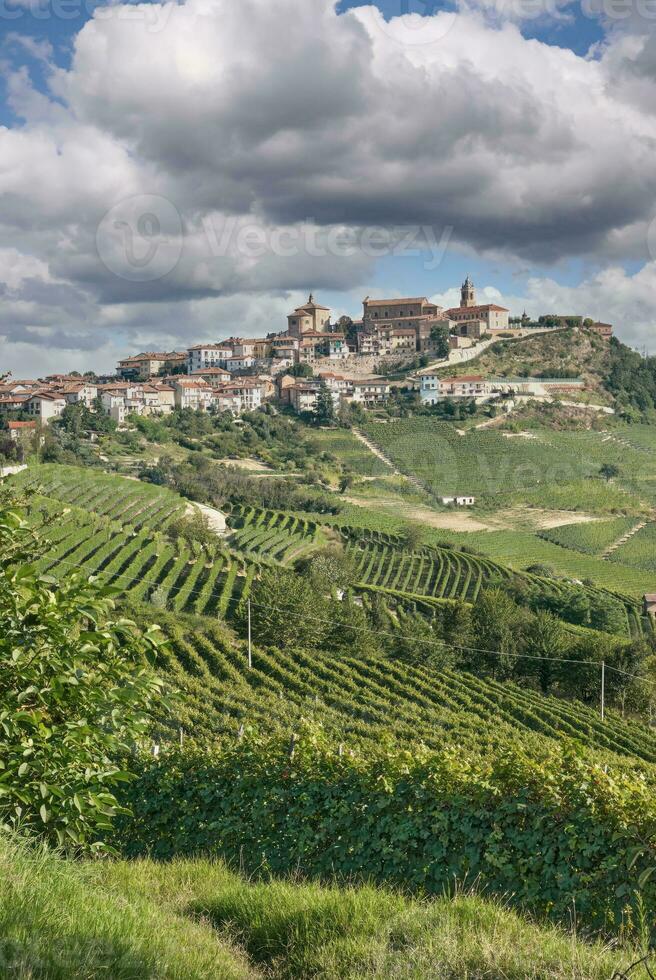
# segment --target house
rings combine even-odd
[[[37,429],[37,421],[9,421],[7,424],[7,428],[10,440],[17,441],[20,439],[21,435],[34,433]]]
[[[98,386],[87,382],[69,383],[56,383],[52,385],[52,390],[60,395],[66,400],[67,404],[81,404],[90,409],[98,395]]]
[[[433,368],[418,372],[420,380],[420,397],[423,403],[434,404],[438,401],[448,398],[479,398],[489,395],[491,391],[491,385],[480,375],[467,375],[451,378],[440,378]]]
[[[221,366],[232,373],[252,369],[255,365],[255,358],[251,355],[246,355],[238,356],[235,355],[225,358]]]
[[[229,371],[219,367],[210,367],[193,372],[190,376],[194,378],[198,377],[207,382],[211,387],[216,388],[222,384],[231,380],[231,375]]]
[[[25,407],[30,398],[30,393],[23,393],[9,394],[9,393],[0,395],[0,412],[10,412],[19,411]]]
[[[187,368],[188,374],[192,374],[209,367],[218,367],[225,368],[227,359],[233,356],[233,347],[226,342],[218,344],[202,344],[193,346],[187,350]]]
[[[587,326],[587,329],[595,333],[603,339],[606,340],[610,340],[613,335],[613,327],[611,324],[600,322],[595,322]]]
[[[468,506],[475,506],[475,496],[440,496],[439,500],[443,505]]]
[[[330,322],[331,310],[315,302],[311,292],[307,303],[291,312],[287,317],[288,325],[287,332],[288,336],[300,338],[307,333],[322,333]]]
[[[643,614],[646,615],[656,616],[656,593],[654,594],[645,594],[643,597]]]
[[[211,406],[214,392],[208,383],[201,378],[179,377],[172,382],[175,395],[175,406],[179,409],[188,409],[206,411]]]
[[[391,388],[390,383],[383,378],[379,377],[373,377],[369,378],[352,380],[352,393],[349,399],[356,403],[367,405],[375,405],[384,402],[389,396]]]
[[[311,381],[305,382],[297,382],[285,387],[285,395],[291,406],[298,413],[313,411],[316,407],[320,388],[320,384]]]
[[[117,366],[117,372],[120,377],[126,380],[136,380],[140,379],[147,380],[159,374],[164,370],[173,370],[174,368],[185,367],[187,360],[187,352],[145,352],[120,360]]]
[[[46,423],[50,420],[60,416],[66,407],[66,402],[64,398],[54,393],[41,391],[30,396],[23,406],[26,413],[36,417],[41,423]]]
[[[237,378],[218,387],[215,393],[215,403],[227,398],[233,406],[237,407],[237,415],[244,411],[254,411],[264,402],[267,391],[267,385],[265,381],[255,378]]]

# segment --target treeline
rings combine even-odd
[[[331,514],[340,513],[340,504],[336,499],[314,487],[312,475],[308,475],[306,484],[282,476],[260,479],[249,476],[237,469],[217,466],[210,457],[196,451],[190,453],[185,462],[176,462],[172,457],[163,455],[156,464],[142,466],[139,473],[141,479],[156,485],[169,487],[187,499],[221,508],[234,504],[252,505],[270,509],[295,510]]]
[[[599,702],[602,661],[606,666],[606,702],[620,709],[648,714],[653,706],[656,689],[656,642],[654,637],[626,640],[619,636],[579,627],[575,632],[557,614],[564,611],[536,592],[527,594],[525,586],[487,587],[473,606],[459,601],[418,605],[391,600],[389,596],[372,588],[361,599],[349,589],[355,578],[349,560],[337,551],[329,550],[304,559],[295,572],[267,569],[253,585],[251,596],[252,625],[259,644],[270,646],[311,648],[364,657],[386,656],[439,670],[448,667],[499,680],[509,680],[527,684],[545,694],[553,694],[590,704]],[[245,632],[245,608],[236,617]]]
[[[639,353],[630,349],[613,337],[610,342],[610,364],[605,386],[614,396],[617,402],[618,409],[628,421],[656,421],[656,356],[643,358]]]

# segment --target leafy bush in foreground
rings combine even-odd
[[[112,590],[101,588],[75,573],[59,581],[37,574],[31,562],[38,553],[38,543],[19,511],[0,504],[0,826],[36,833],[61,846],[73,846],[81,850],[97,849],[101,832],[111,829],[111,818],[119,811],[112,789],[128,777],[114,761],[147,728],[149,703],[161,692],[161,684],[144,665],[144,657],[154,653],[161,642],[157,627],[139,637],[129,621],[109,619],[113,607]]]
[[[157,760],[144,760],[140,777],[126,792],[136,818],[122,822],[121,843],[127,855],[150,853],[160,858],[206,852],[277,874],[298,870],[305,875],[356,876],[435,894],[465,880],[531,910],[566,922],[575,908],[578,921],[589,929],[617,931],[632,917],[637,894],[650,915],[656,906],[656,880],[649,871],[655,864],[656,803],[647,782],[633,774],[609,773],[570,750],[556,749],[540,762],[512,750],[484,760],[467,759],[461,751],[431,752],[418,748],[412,752],[341,754],[318,735],[307,734],[295,744],[291,756],[285,739],[248,736],[211,751],[170,752]]]

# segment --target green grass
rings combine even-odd
[[[619,517],[611,520],[566,525],[539,532],[539,537],[561,546],[592,555],[601,556],[605,549],[617,541],[637,524],[636,519],[632,518]]]
[[[105,977],[112,980],[134,980],[147,978],[243,980],[257,976],[245,956],[218,939],[211,929],[153,901],[151,897],[133,892],[129,897],[105,887],[98,880],[101,867],[66,862],[46,853],[31,852],[5,838],[0,841],[0,977],[21,980],[67,980]]]
[[[307,439],[309,444],[316,453],[326,452],[336,456],[344,466],[361,476],[385,476],[390,474],[391,469],[373,453],[348,429],[339,428],[335,429],[308,430]]]
[[[376,887],[335,887],[290,881],[249,882],[226,869],[221,863],[200,860],[159,863],[148,861],[66,862],[52,855],[31,853],[5,839],[0,846],[0,976],[20,980],[88,980],[105,977],[115,980],[254,980],[259,977],[278,980],[378,978],[382,980],[457,980],[486,977],[512,980],[607,980],[641,955],[632,949],[612,950],[599,942],[585,942],[556,928],[535,923],[493,901],[466,894],[420,902]]]

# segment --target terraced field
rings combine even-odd
[[[411,553],[390,545],[365,542],[352,542],[347,545],[347,552],[353,560],[359,583],[382,589],[435,598],[456,599],[473,603],[485,582],[491,579],[501,580],[510,576],[509,570],[491,561],[449,549],[425,548]]]
[[[652,592],[653,578],[646,571],[617,562],[611,562],[561,546],[529,531],[453,532],[445,529],[439,536],[458,545],[468,545],[502,563],[521,570],[536,564],[551,566],[556,573],[577,580],[591,580],[599,587],[631,596],[637,602],[645,592]]]
[[[601,556],[607,548],[638,524],[637,519],[628,517],[620,517],[610,520],[566,525],[538,532],[539,537],[565,548],[596,556]]]
[[[39,491],[41,495],[81,509],[85,511],[104,516],[122,526],[129,525],[137,531],[146,526],[163,530],[172,519],[183,512],[185,505],[179,496],[166,489],[106,474],[100,471],[56,464],[47,464],[31,467],[12,477],[12,485],[24,490]]]
[[[296,514],[240,505],[232,509],[229,520],[229,526],[232,530],[230,541],[235,548],[248,554],[256,555],[259,559],[287,564],[307,553],[325,541],[316,522],[304,518]]]
[[[608,560],[615,563],[622,563],[626,565],[630,565],[656,573],[656,521],[647,524],[611,554],[608,556]],[[651,582],[656,586],[656,575],[652,575]],[[648,591],[654,591],[653,587]]]
[[[390,472],[389,467],[370,451],[365,446],[349,429],[333,429],[309,430],[307,438],[311,446],[319,453],[329,453],[339,459],[349,469],[360,476],[372,477],[379,476],[388,476]]]
[[[307,719],[319,722],[338,743],[423,742],[441,750],[448,744],[484,752],[520,739],[527,749],[539,749],[545,739],[575,738],[589,747],[656,763],[656,736],[642,726],[625,721],[611,711],[603,724],[594,710],[522,689],[512,684],[483,680],[461,672],[415,667],[384,659],[368,662],[346,657],[336,661],[333,655],[292,649],[268,651],[254,647],[253,666],[249,670],[244,646],[235,643],[218,623],[199,630],[197,621],[187,624],[185,620],[158,613],[158,619],[170,641],[164,667],[187,694],[185,713],[176,719],[189,735],[201,736],[228,731],[236,733],[241,724],[292,729]],[[395,722],[390,734],[390,718]]]
[[[116,586],[134,599],[152,602],[159,607],[211,616],[226,616],[247,593],[258,566],[221,550],[219,540],[214,551],[190,547],[183,542],[166,537],[167,524],[186,506],[175,493],[124,478],[84,471],[86,479],[81,482],[76,468],[56,467],[55,472],[46,467],[23,471],[19,484],[26,488],[40,487],[44,492],[31,497],[30,517],[35,526],[45,525],[47,518],[54,519],[43,531],[50,546],[39,562],[41,570],[64,575],[77,568],[100,577],[105,584]]]

